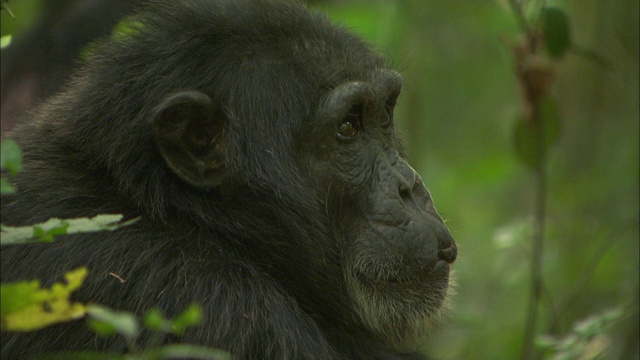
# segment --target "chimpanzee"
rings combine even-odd
[[[155,305],[172,317],[194,301],[204,306],[205,321],[174,341],[201,344],[227,350],[240,359],[361,359],[422,358],[417,349],[428,329],[438,322],[447,299],[450,266],[458,251],[419,175],[407,163],[393,123],[393,111],[402,86],[401,76],[360,38],[300,5],[278,0],[155,0],[141,6],[131,20],[131,32],[102,40],[63,92],[51,98],[9,136],[16,138],[24,152],[23,171],[14,179],[19,194],[2,200],[2,223],[22,226],[55,217],[70,218],[117,212],[140,220],[115,232],[67,235],[52,243],[2,247],[2,282],[39,278],[49,284],[70,269],[86,265],[91,273],[75,299],[141,314]],[[80,349],[126,350],[123,339],[98,337],[80,320],[27,334],[2,333],[2,358],[19,359],[42,351]]]

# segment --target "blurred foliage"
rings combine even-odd
[[[513,138],[515,120],[523,111],[509,43],[519,40],[520,25],[506,0],[461,1],[411,0],[312,1],[314,6],[366,38],[384,54],[405,77],[405,86],[396,113],[399,131],[404,132],[410,159],[425,181],[459,245],[460,254],[455,266],[458,286],[457,305],[449,323],[424,346],[433,357],[445,359],[518,359],[523,339],[528,293],[532,203],[535,191],[530,169],[519,161]],[[538,332],[547,336],[539,339],[546,349],[557,349],[577,332],[573,325],[614,308],[624,309],[622,315],[597,328],[596,338],[606,338],[606,359],[638,359],[639,189],[639,3],[635,0],[604,1],[592,0],[548,0],[544,5],[562,10],[561,14],[550,12],[538,19],[542,1],[522,0],[528,5],[526,16],[552,29],[559,38],[546,43],[549,54],[563,57],[563,62],[553,65],[556,77],[551,91],[563,126],[548,157],[548,193],[543,272],[545,287]],[[35,19],[40,0],[10,1],[15,21],[2,12],[2,35],[19,35]],[[563,36],[571,35],[571,48]]]
[[[21,170],[22,162],[22,152],[17,143],[11,139],[6,139],[1,142],[0,149],[0,170],[6,170],[9,175],[14,176]],[[11,194],[16,192],[16,188],[10,183],[8,178],[4,176],[0,176],[0,194]]]
[[[606,335],[607,331],[607,327],[621,319],[624,313],[621,308],[616,308],[589,317],[576,323],[569,334],[562,338],[550,336],[545,336],[540,338],[538,343],[541,348],[549,350],[553,353],[552,360],[587,359],[607,358],[611,345],[611,337]]]
[[[71,294],[81,286],[87,274],[87,269],[84,267],[65,273],[65,283],[55,283],[49,289],[41,288],[39,280],[2,284],[0,289],[1,301],[2,331],[31,331],[43,328],[57,323],[79,319],[85,316],[85,305],[69,301]]]
[[[197,325],[202,321],[203,311],[199,304],[191,304],[183,312],[173,319],[168,319],[157,309],[152,309],[146,312],[143,318],[142,325],[134,314],[127,312],[115,311],[96,304],[86,305],[87,321],[90,328],[100,336],[107,337],[118,335],[124,337],[129,349],[129,353],[124,355],[112,353],[104,353],[87,351],[50,353],[46,354],[45,359],[91,359],[96,360],[101,359],[144,360],[177,359],[232,360],[231,355],[227,352],[202,346],[190,344],[171,344],[158,346],[154,343],[160,343],[163,334],[181,336],[188,327]],[[139,338],[141,326],[156,333],[147,343],[141,343]]]
[[[52,242],[55,236],[78,233],[105,231],[112,231],[131,224],[139,220],[139,217],[122,222],[123,215],[119,214],[101,214],[90,218],[75,218],[67,219],[51,218],[42,223],[27,226],[15,227],[1,225],[1,244],[5,245],[36,242]]]
[[[4,8],[5,2],[12,12],[4,11],[2,12],[0,25],[2,36],[10,34],[16,34],[16,35],[28,30],[34,23],[40,15],[40,10],[43,4],[44,0],[20,0],[6,1],[2,1]],[[18,14],[18,18],[16,19],[15,13]]]

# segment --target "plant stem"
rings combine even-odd
[[[536,185],[534,219],[532,241],[531,276],[531,290],[528,309],[522,358],[526,360],[532,360],[540,358],[540,353],[535,349],[534,342],[536,334],[538,313],[539,305],[541,301],[543,285],[542,268],[546,204],[546,152],[544,146],[545,138],[543,120],[540,113],[540,104],[534,104],[533,115],[533,121],[539,127],[536,133],[536,145],[540,160],[536,168],[534,177]]]

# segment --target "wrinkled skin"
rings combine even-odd
[[[317,155],[317,148],[327,147],[321,153],[331,156],[314,159],[310,162],[327,166],[313,172],[312,177],[322,178],[331,173],[331,178],[322,180],[342,191],[328,190],[329,202],[336,215],[332,220],[339,231],[335,236],[343,248],[343,272],[354,307],[362,322],[386,341],[401,348],[410,348],[434,319],[442,306],[446,295],[450,263],[455,260],[457,253],[455,243],[434,207],[429,193],[418,174],[402,156],[402,150],[393,129],[393,109],[401,90],[402,80],[399,74],[390,70],[381,70],[360,81],[346,82],[329,93],[317,118],[319,123],[328,129],[324,134],[313,132],[305,150]],[[333,142],[323,141],[335,133],[335,123],[339,126]],[[355,130],[342,131],[345,122],[349,122]]]
[[[154,1],[134,18],[143,26],[121,40],[101,43],[64,92],[53,98],[12,134],[25,151],[24,171],[14,180],[20,194],[2,201],[2,221],[8,225],[21,225],[58,217],[92,216],[101,213],[123,213],[127,218],[140,217],[139,222],[115,232],[64,236],[51,244],[2,247],[2,282],[39,277],[49,284],[70,269],[86,264],[91,273],[76,297],[79,301],[94,302],[140,314],[155,305],[171,316],[193,301],[201,303],[206,319],[179,339],[168,337],[163,341],[196,343],[227,350],[240,359],[362,359],[423,358],[417,350],[425,334],[440,319],[447,300],[450,267],[457,257],[456,244],[436,211],[421,178],[407,162],[393,125],[393,111],[402,87],[402,78],[360,39],[301,7],[275,1]],[[17,358],[43,351],[77,349],[125,350],[124,340],[95,337],[80,321],[28,334],[2,334],[2,357]],[[139,341],[143,348],[149,334],[142,332]]]

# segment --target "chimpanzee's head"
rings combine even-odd
[[[458,253],[455,242],[434,207],[432,199],[420,176],[407,162],[394,123],[394,108],[402,90],[402,77],[365,42],[323,17],[291,4],[245,0],[201,2],[190,11],[189,3],[175,5],[170,1],[152,2],[153,11],[144,12],[133,32],[101,50],[104,54],[119,53],[118,59],[95,54],[95,72],[87,71],[82,81],[89,82],[93,76],[110,88],[109,94],[136,94],[127,106],[113,107],[114,98],[94,100],[90,115],[114,120],[93,130],[96,151],[119,177],[120,189],[153,215],[163,219],[171,211],[182,213],[181,218],[199,218],[217,237],[226,239],[243,256],[279,282],[317,322],[370,333],[396,349],[414,348],[418,339],[437,318],[447,298],[450,268]]]

